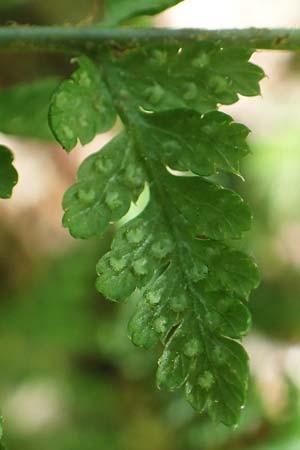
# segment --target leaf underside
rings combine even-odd
[[[12,163],[14,158],[12,153],[7,147],[0,145],[0,198],[7,198],[11,197],[13,188],[18,180],[18,174]]]
[[[64,81],[53,97],[50,112],[50,123],[54,133],[65,148],[71,151],[78,139],[83,143],[90,141],[96,133],[108,130],[113,124],[117,114],[121,119],[125,129],[99,152],[87,158],[80,167],[77,182],[66,192],[63,202],[65,213],[63,222],[73,236],[84,239],[102,235],[109,225],[123,217],[147,184],[150,191],[150,202],[140,214],[117,231],[111,249],[97,264],[97,289],[112,301],[126,301],[134,291],[139,295],[138,307],[129,324],[129,334],[134,344],[149,348],[161,342],[164,347],[157,371],[157,386],[171,390],[183,387],[188,400],[197,411],[207,410],[214,420],[230,425],[236,423],[245,400],[248,375],[248,356],[238,341],[247,333],[251,320],[245,303],[259,279],[257,268],[251,258],[232,247],[232,239],[239,239],[251,226],[251,211],[238,194],[219,185],[209,177],[223,171],[239,175],[239,161],[250,152],[246,141],[249,130],[224,113],[217,111],[218,105],[235,103],[239,94],[250,96],[259,95],[259,82],[263,76],[262,70],[248,62],[253,50],[225,46],[215,42],[192,42],[188,44],[173,41],[107,51],[90,59],[81,56],[77,61],[79,66],[70,80]]]

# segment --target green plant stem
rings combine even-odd
[[[134,44],[165,40],[173,42],[177,40],[179,44],[190,41],[218,40],[220,44],[244,46],[255,49],[278,50],[300,50],[300,29],[255,29],[257,28],[222,30],[188,29],[167,29],[163,28],[145,29],[131,29],[127,28],[117,29],[109,29],[98,27],[59,27],[11,26],[0,28],[0,51],[18,52],[31,51],[40,51],[70,53],[93,52],[100,50],[102,46],[113,45],[128,46]]]

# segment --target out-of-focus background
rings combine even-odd
[[[49,95],[60,79],[71,74],[72,66],[65,56],[36,54],[0,54],[0,141],[13,149],[20,178],[11,200],[0,200],[0,403],[5,420],[6,443],[11,450],[214,450],[300,450],[300,418],[299,405],[300,371],[300,184],[300,54],[279,52],[259,52],[252,59],[266,70],[267,77],[261,84],[262,98],[241,99],[239,103],[223,109],[251,128],[250,142],[253,154],[244,161],[242,169],[246,182],[235,180],[235,186],[253,207],[255,224],[244,240],[245,246],[256,258],[263,274],[261,286],[252,295],[250,305],[253,315],[253,330],[245,342],[251,357],[252,378],[248,401],[239,427],[232,429],[210,423],[206,417],[195,414],[185,401],[181,392],[170,394],[158,391],[155,386],[156,353],[134,347],[127,338],[126,323],[131,314],[130,305],[117,305],[104,300],[94,289],[96,260],[110,247],[111,231],[102,240],[82,243],[71,239],[61,225],[62,210],[60,204],[64,190],[73,182],[79,162],[90,152],[98,150],[110,137],[103,134],[85,148],[77,148],[69,157],[52,141],[46,120]],[[256,26],[263,27],[300,27],[300,5],[298,0],[209,0],[188,0],[160,15],[153,23],[158,26],[220,28]],[[101,1],[83,0],[54,0],[50,2],[23,0],[0,0],[0,24],[17,23],[48,24],[89,24],[99,22],[102,12]],[[29,100],[26,85],[19,84],[17,92],[11,90],[12,85],[39,80]],[[24,119],[17,112],[26,108],[28,138],[23,138]],[[45,115],[44,127],[35,128],[36,115]],[[150,19],[142,19],[141,23],[151,24]]]

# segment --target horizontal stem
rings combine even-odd
[[[143,43],[165,40],[172,42],[176,41],[180,44],[184,42],[195,41],[215,40],[225,45],[245,46],[255,49],[282,50],[300,50],[300,29],[258,29],[254,28],[244,29],[211,30],[201,29],[167,29],[163,28],[143,29],[131,29],[127,28],[117,29],[109,29],[97,27],[66,27],[11,26],[7,27],[0,27],[0,51],[13,52],[18,51],[40,51],[70,53],[76,53],[96,51],[105,45],[129,45],[135,43]]]

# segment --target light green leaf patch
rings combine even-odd
[[[106,86],[101,77],[100,70],[87,56],[82,56],[74,60],[79,64],[79,68],[73,73],[70,79],[62,82],[54,94],[51,101],[49,113],[49,122],[51,130],[56,138],[67,151],[71,151],[77,143],[78,138],[83,145],[88,143],[94,138],[97,133],[102,133],[107,131],[113,126],[116,119],[116,113],[113,106],[110,94]]]
[[[13,188],[18,180],[18,174],[12,163],[14,158],[12,153],[9,149],[4,146],[0,145],[0,198],[7,198],[11,197]]]
[[[106,16],[104,22],[104,26],[113,26],[132,18],[143,15],[154,15],[181,2],[183,0],[122,0],[121,2],[117,0],[105,0],[105,6]]]

